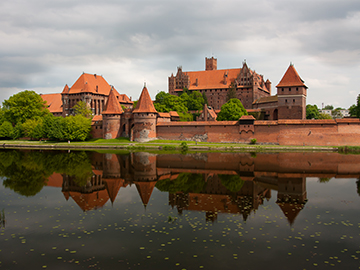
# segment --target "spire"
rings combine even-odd
[[[305,87],[307,88],[302,79],[301,79],[294,66],[291,62],[290,65],[279,83],[276,87],[278,88],[281,87],[292,87],[296,86]]]
[[[123,112],[123,110],[120,105],[115,95],[115,92],[113,88],[111,88],[107,103],[106,104],[106,109],[101,113],[104,114],[122,114]]]
[[[135,109],[134,108],[133,113],[157,113],[157,112],[154,106],[147,89],[145,85],[142,91],[142,92]]]
[[[69,92],[69,88],[67,84],[66,84],[62,92],[62,94],[67,94]]]
[[[279,202],[281,203],[277,203],[286,217],[290,225],[294,225],[293,224],[296,218],[305,205],[300,203],[295,204],[293,201],[293,203],[285,202]]]
[[[146,207],[149,201],[153,190],[156,184],[156,181],[152,181],[150,182],[137,182],[135,183],[143,204]]]

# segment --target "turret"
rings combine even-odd
[[[144,142],[152,140],[156,138],[156,124],[157,112],[154,106],[147,89],[145,85],[144,87],[136,107],[133,111],[133,116],[134,120],[133,125],[131,131],[132,137],[131,135],[131,140],[140,142]]]
[[[300,77],[292,63],[288,68],[281,80],[277,86],[278,104],[278,119],[306,119],[306,103],[307,87],[304,82]]]
[[[111,139],[115,138],[120,137],[121,131],[121,115],[123,111],[115,95],[115,91],[111,88],[108,100],[106,104],[106,109],[102,112],[103,120],[103,138],[106,139]]]

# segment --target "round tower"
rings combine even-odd
[[[147,89],[145,85],[144,87],[136,107],[133,111],[133,123],[131,131],[131,140],[139,142],[144,142],[156,139],[156,126],[157,112],[154,106]]]
[[[115,90],[114,92],[113,87],[110,91],[109,97],[106,105],[106,109],[102,112],[103,120],[103,138],[106,139],[111,139],[120,137],[121,131],[120,129],[121,125],[121,115],[123,111],[115,95]]]

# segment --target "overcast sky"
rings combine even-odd
[[[59,93],[67,83],[70,87],[83,72],[100,74],[119,91],[137,100],[145,81],[152,98],[160,91],[168,91],[168,78],[181,65],[184,71],[204,70],[206,57],[215,56],[218,60],[218,69],[239,68],[245,58],[249,67],[272,82],[272,94],[276,93],[275,87],[292,61],[308,88],[307,103],[321,107],[322,103],[347,108],[354,103],[360,91],[360,0],[277,0],[269,1],[255,0],[251,1],[221,0],[188,1],[120,0],[101,1],[95,0],[2,0],[0,6],[0,102],[21,90],[34,90],[38,93]]]

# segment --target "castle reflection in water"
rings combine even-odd
[[[65,174],[54,173],[50,177],[47,186],[61,187],[65,198],[74,200],[82,210],[87,211],[97,209],[105,205],[109,201],[114,202],[121,189],[135,184],[143,204],[147,206],[155,187],[162,191],[169,191],[169,204],[177,209],[180,215],[184,210],[205,212],[205,220],[216,221],[218,213],[229,213],[242,215],[244,220],[261,206],[265,201],[270,199],[272,190],[277,192],[277,203],[291,225],[299,213],[307,202],[306,177],[316,177],[320,179],[341,178],[360,178],[360,156],[350,156],[333,153],[263,153],[259,154],[243,153],[202,153],[182,155],[177,154],[158,155],[142,152],[124,155],[93,153],[91,154],[92,176],[87,177],[85,185],[79,186],[75,178]]]

